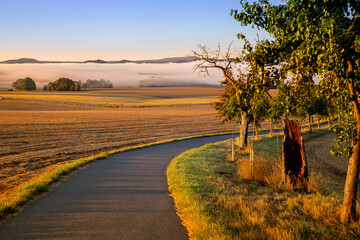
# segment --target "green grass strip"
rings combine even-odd
[[[360,224],[344,225],[339,222],[339,211],[342,201],[339,195],[315,193],[299,193],[260,181],[239,178],[239,166],[230,160],[231,152],[230,140],[206,145],[197,149],[193,149],[180,155],[173,160],[168,167],[167,172],[169,188],[171,195],[174,199],[177,212],[183,224],[187,229],[190,239],[294,239],[360,239]],[[304,138],[310,138],[326,133],[323,131],[306,134]],[[258,144],[266,145],[268,141],[277,141],[273,138],[264,138]],[[264,152],[268,151],[266,147],[262,146]]]

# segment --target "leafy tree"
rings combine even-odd
[[[238,102],[236,99],[236,90],[231,86],[227,86],[224,90],[224,92],[220,95],[219,100],[219,101],[213,103],[214,108],[216,109],[218,113],[218,117],[222,119],[221,124],[228,121],[236,120],[240,118],[241,114],[240,105],[239,107]]]
[[[277,6],[272,5],[266,0],[260,0],[252,4],[241,1],[242,11],[232,11],[233,17],[243,25],[252,25],[266,30],[274,39],[274,46],[281,50],[287,55],[288,59],[284,66],[284,70],[293,74],[298,74],[305,66],[308,73],[318,73],[322,78],[319,91],[327,94],[336,104],[337,110],[342,116],[336,131],[337,137],[335,146],[342,146],[341,150],[337,147],[333,152],[349,153],[349,162],[344,193],[344,199],[341,214],[341,222],[346,223],[356,221],[356,203],[359,173],[360,149],[360,114],[359,97],[360,73],[359,69],[360,59],[360,2],[356,0],[288,0],[285,4]],[[353,128],[353,134],[350,133]]]
[[[312,116],[316,114],[319,109],[316,107],[318,102],[315,91],[314,81],[312,79],[309,79],[304,82],[298,81],[297,85],[293,87],[296,96],[295,101],[295,116],[303,118],[307,118],[305,117],[308,116],[308,123],[309,131],[312,131],[311,125],[312,123]]]
[[[264,94],[255,94],[251,100],[250,101],[250,114],[252,117],[252,121],[251,121],[254,125],[255,134],[255,139],[258,139],[259,127],[261,127],[261,123],[266,120],[269,116],[270,112],[269,113],[270,107],[270,97],[268,94],[262,93]]]
[[[230,85],[226,86],[224,91],[219,98],[219,100],[213,104],[214,108],[217,110],[219,118],[222,118],[221,123],[222,125],[224,122],[231,121],[240,122],[240,139],[239,149],[246,149],[248,142],[248,128],[251,118],[250,114],[243,118],[245,114],[243,113],[243,109],[237,98],[236,89]],[[242,119],[242,125],[241,123]]]
[[[79,82],[75,82],[72,80],[68,78],[59,78],[54,82],[50,82],[46,87],[44,86],[43,90],[52,91],[80,91],[80,84]]]
[[[318,128],[320,128],[320,120],[324,118],[325,117],[330,117],[331,114],[333,114],[332,109],[332,107],[330,103],[324,95],[320,93],[318,86],[316,86],[316,94],[314,102],[315,113],[317,118],[318,124]]]
[[[36,85],[32,78],[27,77],[24,79],[19,79],[15,82],[12,84],[13,88],[17,89],[18,90],[25,90],[29,91],[36,90]]]

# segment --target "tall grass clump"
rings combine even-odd
[[[275,187],[279,187],[282,183],[282,168],[280,164],[277,159],[272,158],[268,158],[261,156],[255,155],[253,162],[248,158],[243,158],[238,160],[238,174],[241,179],[245,179],[252,180],[261,181]]]
[[[285,179],[283,170],[281,160],[275,158],[265,157],[261,155],[255,155],[255,156],[252,162],[249,158],[241,158],[237,160],[238,166],[238,175],[240,179],[244,179],[257,181],[265,183],[269,186],[274,187],[281,189],[292,191],[296,189],[296,187],[292,186],[290,182]],[[323,193],[325,190],[318,184],[323,181],[320,174],[311,173],[308,182],[306,182],[306,186],[307,192],[312,193]]]
[[[292,189],[291,185],[282,181],[281,163],[276,156],[276,151],[271,152],[267,151],[257,151],[255,160],[251,164],[247,155],[238,155],[235,162],[231,161],[231,145],[229,141],[207,145],[201,148],[192,150],[179,156],[172,161],[167,170],[169,189],[175,201],[175,206],[183,224],[188,230],[190,239],[360,239],[360,224],[356,223],[349,225],[340,224],[339,212],[342,201],[341,196],[324,190],[319,185],[321,175],[310,175],[309,192],[298,192]],[[275,144],[264,137],[261,142],[254,143],[257,149],[267,149],[263,144]],[[276,142],[276,138],[272,138]]]

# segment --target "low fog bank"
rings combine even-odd
[[[207,77],[199,76],[199,72],[194,72],[195,61],[188,63],[149,64],[125,63],[127,64],[76,64],[72,63],[52,64],[0,64],[0,88],[10,88],[13,82],[20,78],[31,77],[36,83],[38,89],[42,89],[43,86],[62,77],[70,78],[75,81],[80,80],[84,82],[89,79],[104,79],[109,80],[113,83],[114,87],[128,87],[152,85],[157,86],[163,86],[168,84],[170,86],[193,85],[214,85],[218,86],[223,77],[220,71],[214,70],[210,72],[211,77]]]

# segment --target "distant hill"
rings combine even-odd
[[[99,64],[108,63],[106,61],[99,59],[95,60],[88,60],[83,63],[101,63]]]
[[[1,63],[11,64],[26,63],[41,63],[37,60],[32,58],[22,58],[15,60],[10,60],[4,61]]]
[[[106,64],[120,64],[127,63],[148,64],[156,64],[177,63],[183,63],[195,61],[197,59],[190,57],[175,57],[171,58],[167,58],[150,60],[134,60],[136,61],[128,60],[110,61],[106,61],[99,59],[95,60],[79,61],[40,61],[36,59],[30,58],[22,58],[10,60],[8,60],[0,62],[0,64],[25,64],[29,63],[34,64],[58,63],[82,63],[87,64],[85,63]]]
[[[156,63],[160,64],[171,63],[183,63],[195,61],[197,59],[190,57],[175,57],[171,58],[167,58],[152,60],[143,60],[133,61],[131,62],[140,63]]]

